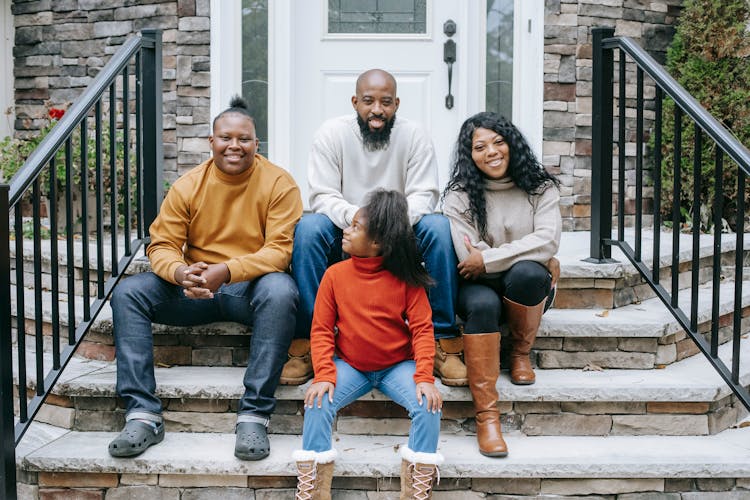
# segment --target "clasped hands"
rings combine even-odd
[[[183,287],[185,296],[192,299],[211,299],[220,286],[230,280],[230,273],[227,265],[223,263],[215,264],[207,264],[201,261],[188,266],[183,264],[175,270],[174,277],[176,282]]]

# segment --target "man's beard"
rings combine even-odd
[[[389,145],[391,130],[395,122],[396,116],[394,115],[388,120],[385,123],[383,127],[379,130],[374,131],[370,129],[368,123],[357,114],[357,121],[359,125],[362,136],[365,149],[372,152],[384,149]]]

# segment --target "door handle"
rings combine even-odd
[[[449,19],[444,24],[444,33],[450,38],[444,42],[444,49],[443,58],[448,67],[448,93],[445,99],[445,105],[447,109],[452,109],[454,104],[454,97],[452,94],[452,75],[453,65],[456,61],[456,44],[454,40],[450,39],[456,32],[456,26],[455,22]]]

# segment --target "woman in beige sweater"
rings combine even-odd
[[[459,261],[458,270],[460,277],[457,311],[464,320],[464,354],[476,414],[477,436],[480,451],[483,455],[500,457],[508,455],[500,428],[496,384],[499,373],[500,324],[507,322],[511,335],[511,381],[515,384],[532,384],[536,380],[528,357],[543,314],[554,296],[554,285],[559,272],[559,262],[553,257],[558,249],[561,232],[558,181],[544,169],[517,128],[504,118],[489,111],[470,116],[462,125],[456,147],[453,171],[444,194],[444,214],[449,218],[454,246]]]

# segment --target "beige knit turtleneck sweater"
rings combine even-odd
[[[458,260],[462,261],[468,257],[469,253],[464,243],[464,235],[468,236],[471,244],[481,251],[488,276],[505,271],[519,261],[528,260],[544,263],[556,254],[560,243],[562,221],[559,206],[559,190],[555,187],[550,187],[538,195],[529,195],[514,184],[510,178],[486,181],[487,219],[488,240],[481,240],[477,229],[466,213],[469,208],[469,199],[464,191],[451,191],[445,196],[443,212],[450,220],[452,238]]]

